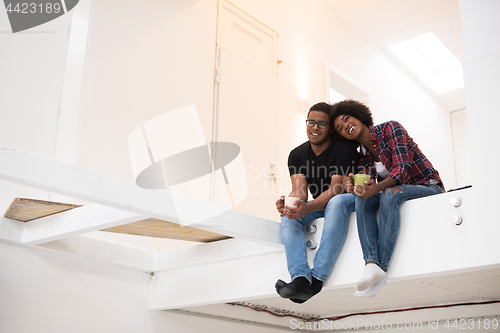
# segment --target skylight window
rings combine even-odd
[[[412,71],[426,84],[436,93],[440,94],[462,88],[464,85],[462,67],[460,62],[441,42],[433,33],[428,33],[394,44],[387,47]]]

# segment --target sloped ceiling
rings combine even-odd
[[[464,59],[461,21],[458,0],[341,0],[325,0],[333,6],[336,17],[367,43],[374,43],[390,56],[386,46],[428,32],[433,32],[450,51],[463,63]],[[438,95],[424,86],[434,97],[450,111],[459,110],[465,108],[465,95],[464,88],[447,93]]]

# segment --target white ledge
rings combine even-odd
[[[203,221],[208,212],[221,211],[220,207],[209,203],[178,195],[165,191],[140,188],[133,182],[111,176],[64,163],[0,145],[0,179],[92,202],[101,205],[128,212],[178,223],[177,216],[173,200],[185,207],[197,207],[190,212],[190,219],[187,223],[196,228],[278,247],[282,247],[280,232],[280,224],[275,221],[257,217],[230,209],[221,214]]]
[[[274,283],[278,278],[289,280],[280,234],[280,223],[231,210],[208,220],[191,226],[240,238],[234,240],[201,245],[162,253],[141,251],[80,236],[71,237],[85,232],[149,217],[176,221],[172,199],[174,194],[164,191],[142,189],[132,182],[80,168],[31,154],[0,146],[0,179],[97,203],[43,219],[30,225],[4,218],[0,219],[0,238],[12,242],[37,244],[41,247],[85,256],[147,271],[156,271],[157,279],[151,283],[150,309],[173,309],[234,301],[276,297]],[[389,270],[389,282],[441,275],[453,272],[482,270],[500,265],[497,236],[500,230],[494,205],[485,205],[484,197],[473,188],[409,201],[401,206],[401,229]],[[363,263],[354,214],[350,218],[348,235],[330,276],[324,285],[324,290],[351,287],[362,274]],[[195,218],[201,217],[211,204],[180,196],[179,200],[198,209],[192,211]],[[462,217],[464,221],[459,227],[449,221],[455,215]],[[460,207],[450,205],[450,198],[460,198],[462,203]],[[309,237],[319,242],[320,232]],[[309,250],[311,264],[315,252]],[[248,241],[270,245],[253,244]]]
[[[205,244],[200,244],[188,247],[176,249],[155,253],[154,264],[154,271],[170,270],[182,267],[210,264],[216,262],[232,260],[237,260],[245,257],[256,256],[267,254],[284,252],[284,248],[279,248],[272,246],[268,246],[244,240],[234,238]]]
[[[126,267],[151,272],[154,268],[153,264],[154,258],[154,253],[146,251],[131,248],[126,246],[114,244],[82,236],[75,236],[41,244],[37,246],[44,249],[57,251],[80,256],[104,261]]]
[[[35,245],[47,242],[103,229],[134,222],[144,219],[141,215],[96,204],[89,205],[76,208],[70,210],[27,222],[24,228],[23,243],[29,245]]]
[[[500,226],[476,209],[481,202],[481,197],[473,188],[409,201],[401,205],[401,228],[389,271],[389,283],[400,281],[487,270],[500,267],[500,253],[497,245]],[[270,252],[265,254],[192,266],[178,267],[159,272],[156,280],[152,283],[150,293],[150,309],[165,310],[224,303],[278,297],[273,287],[277,279],[290,280],[286,265],[285,253],[274,253]],[[352,288],[363,273],[364,262],[358,236],[354,212],[350,217],[347,237],[330,275],[324,286],[325,291],[336,289]],[[459,227],[449,221],[452,215],[461,215],[465,221]],[[459,197],[463,204],[457,208],[450,205],[450,198]],[[311,265],[315,251],[308,250],[309,260]],[[320,231],[312,237],[319,241]],[[199,277],[203,277],[202,284]],[[189,289],[189,293],[182,292]]]

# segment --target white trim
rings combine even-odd
[[[71,19],[71,25],[68,32],[69,36],[65,64],[64,75],[58,114],[56,138],[54,144],[53,157],[57,160],[72,164],[76,164],[78,156],[78,145],[80,136],[81,118],[85,89],[91,26],[94,7],[94,0],[81,1],[70,11]],[[49,193],[48,200],[71,203],[72,199],[61,195]],[[66,5],[64,0],[62,2],[66,14]]]
[[[61,239],[40,244],[34,248],[48,249],[109,262],[130,268],[153,272],[158,272],[186,267],[190,267],[216,263],[269,254],[275,254],[284,252],[284,250],[273,247],[237,239],[230,239],[206,244],[202,244],[159,252],[155,252],[137,249],[88,237],[84,235]]]
[[[138,214],[131,213],[121,210],[95,204],[84,206],[31,221],[26,223],[24,230],[23,243],[26,244],[35,245],[47,242],[103,229],[134,222],[144,219],[144,217]]]
[[[86,66],[86,61],[88,57],[88,48],[92,17],[93,5],[93,0],[81,1],[71,11],[72,18],[66,59],[63,84],[58,119],[57,134],[54,149],[54,159],[72,164],[76,163],[78,151],[78,145],[80,130],[80,117],[84,93]]]
[[[65,0],[61,0],[61,2],[65,15],[67,12],[67,8],[66,7]]]
[[[46,243],[36,246],[39,248],[51,250],[85,257],[100,260],[118,265],[141,270],[148,272],[153,271],[153,253],[98,240],[82,236],[75,236]]]
[[[324,90],[325,97],[325,101],[330,101],[329,94],[329,89],[331,88],[332,84],[330,77],[332,73],[346,84],[343,86],[338,86],[333,89],[340,93],[344,96],[349,99],[353,99],[361,102],[369,106],[369,89],[360,83],[355,80],[345,73],[339,69],[325,62],[325,92]]]
[[[206,265],[200,265],[184,267],[159,272],[155,274],[156,278],[150,285],[150,291],[149,310],[166,310],[247,300],[276,297],[275,284],[277,278],[287,279],[286,259],[284,252],[265,255],[261,255],[216,262]]]
[[[201,244],[193,246],[155,253],[154,264],[154,271],[158,271],[203,264],[211,263],[252,256],[275,253],[279,253],[285,251],[282,249],[234,238],[206,244]]]

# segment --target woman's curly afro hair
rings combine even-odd
[[[357,119],[366,126],[370,126],[374,124],[373,121],[372,114],[368,107],[362,103],[354,100],[343,100],[345,101],[338,102],[332,105],[330,115],[332,122],[340,115],[348,115],[353,117]]]

